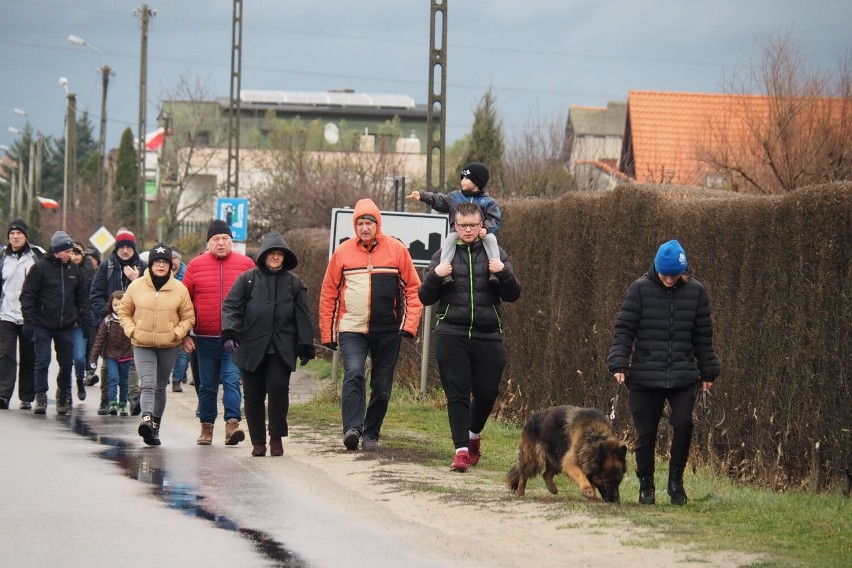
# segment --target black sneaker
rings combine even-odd
[[[31,410],[32,408],[32,403],[29,401],[21,401],[20,404],[19,408],[22,410]]]
[[[34,414],[46,414],[47,402],[47,393],[37,393],[35,399],[35,405],[33,410]]]
[[[378,450],[378,440],[374,438],[370,437],[364,437],[361,441],[361,446],[363,451],[369,452],[373,452]]]
[[[142,436],[144,443],[148,445],[160,445],[160,442],[158,434],[158,424],[153,422],[151,414],[147,412],[142,414],[142,421],[138,428],[139,435]]]
[[[104,416],[109,414],[109,410],[110,402],[105,398],[101,398],[100,405],[96,413],[100,416]]]
[[[84,382],[85,386],[94,386],[99,382],[99,378],[97,374],[92,371],[88,371],[83,382]]]
[[[172,391],[175,392],[183,392],[181,382],[175,380],[172,384]]]
[[[0,409],[8,409],[8,401],[6,398],[0,397]]]
[[[138,416],[141,412],[141,404],[139,398],[135,398],[128,401],[131,409],[131,416]]]
[[[352,451],[357,450],[360,438],[360,434],[354,429],[349,429],[351,430],[347,430],[344,436],[344,444],[348,451]]]
[[[78,399],[82,401],[86,399],[87,394],[85,388],[83,379],[77,379],[76,381],[77,389],[77,393]]]

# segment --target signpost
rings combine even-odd
[[[216,218],[224,221],[231,228],[233,241],[242,242],[247,241],[247,234],[248,212],[249,202],[247,198],[221,198],[217,198],[216,209]]]
[[[388,211],[381,211],[382,223],[381,230],[383,234],[400,240],[408,249],[414,263],[418,267],[427,267],[434,253],[440,250],[441,243],[449,231],[449,220],[447,215],[439,215],[424,213],[412,213]],[[336,208],[332,210],[329,250],[329,259],[340,243],[354,237],[354,209],[344,208]]]

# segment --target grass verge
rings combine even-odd
[[[683,507],[670,505],[665,490],[667,464],[657,463],[657,506],[638,506],[638,482],[634,476],[635,464],[628,454],[628,473],[621,487],[622,505],[607,506],[585,501],[575,486],[563,476],[556,477],[559,495],[554,497],[547,492],[540,477],[528,483],[526,498],[565,506],[553,513],[552,520],[558,528],[572,528],[572,514],[579,513],[596,518],[600,527],[626,521],[641,529],[642,538],[625,541],[629,545],[654,548],[670,542],[685,545],[697,551],[729,550],[762,555],[761,567],[794,567],[798,566],[847,567],[852,556],[852,501],[840,492],[813,494],[797,491],[779,492],[743,486],[699,467],[690,469],[684,479],[690,501]],[[392,453],[395,460],[408,460],[427,466],[447,468],[453,453],[442,392],[434,392],[424,398],[398,387],[394,392],[382,432],[383,452]],[[309,403],[291,406],[289,417],[291,424],[336,436],[340,434],[340,401],[337,389],[330,381],[331,371],[329,362],[319,360],[306,367],[327,384],[322,393]],[[521,425],[504,423],[491,419],[483,432],[484,458],[477,467],[483,484],[493,484],[492,496],[502,488],[504,474],[514,463]],[[425,485],[418,490],[452,494],[457,489]],[[469,502],[477,496],[465,490],[459,497]]]

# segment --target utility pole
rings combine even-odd
[[[145,143],[146,131],[147,87],[147,51],[149,18],[156,15],[156,10],[149,10],[147,4],[143,4],[141,9],[134,10],[134,15],[140,17],[141,36],[140,61],[138,135],[138,149],[139,175],[136,205],[136,228],[144,242],[145,237],[146,169],[146,147]]]
[[[67,213],[69,206],[69,196],[71,204],[75,202],[76,192],[75,188],[76,172],[76,95],[72,92],[67,92],[66,97],[67,101],[65,143],[64,183],[62,209],[62,228],[66,231],[67,219]]]
[[[429,85],[427,119],[427,138],[426,145],[427,151],[426,190],[441,192],[445,191],[446,169],[445,157],[446,149],[446,95],[447,73],[447,20],[448,0],[431,0],[430,40],[429,63]],[[434,160],[437,154],[438,160],[438,176],[437,185],[434,181]],[[436,90],[435,79],[437,71],[440,71],[440,89]],[[441,31],[439,37],[436,21],[440,16]],[[441,116],[434,116],[437,111]]]
[[[240,131],[240,114],[241,110],[240,97],[241,75],[242,36],[243,4],[242,0],[233,0],[232,37],[229,113],[228,146],[228,161],[226,187],[226,193],[228,197],[238,197],[239,185],[239,153]]]
[[[103,205],[106,198],[106,169],[107,163],[105,147],[106,141],[107,107],[107,95],[110,76],[116,72],[108,65],[104,64],[100,69],[102,76],[102,90],[101,113],[100,128],[98,148],[100,164],[99,164],[97,178],[97,186],[95,194],[95,225],[99,229],[103,222]]]

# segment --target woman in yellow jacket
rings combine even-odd
[[[130,339],[134,349],[134,358],[140,382],[141,423],[137,431],[147,445],[160,445],[159,430],[166,403],[166,392],[172,368],[180,350],[181,341],[188,334],[195,322],[195,312],[188,292],[182,283],[174,278],[171,271],[172,249],[161,243],[150,250],[147,270],[143,276],[133,281],[126,291],[119,309],[120,323],[125,333]]]

